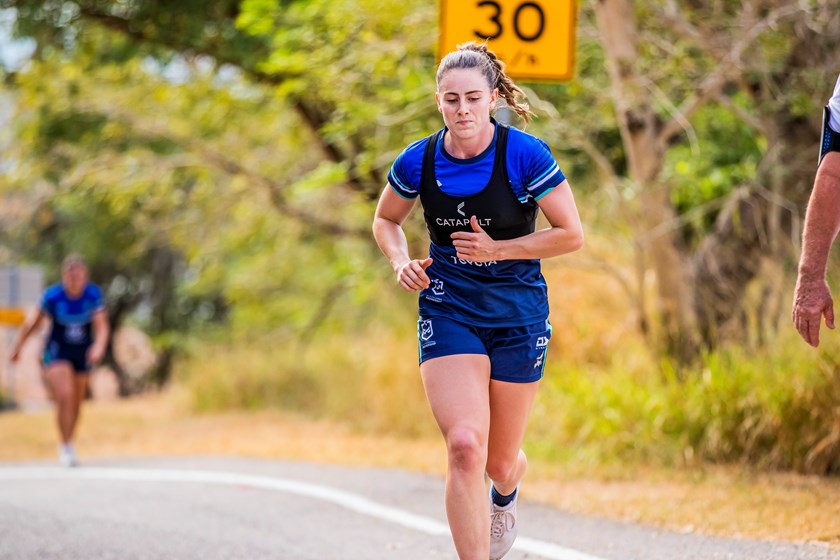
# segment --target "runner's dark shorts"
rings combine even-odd
[[[61,344],[55,341],[50,341],[45,350],[43,356],[43,364],[46,366],[59,361],[69,362],[72,366],[76,374],[85,374],[90,372],[90,365],[87,359],[87,352],[90,345],[75,345]]]
[[[418,322],[418,342],[420,363],[430,359],[445,356],[463,354],[479,354],[489,356],[491,367],[491,379],[508,382],[527,383],[539,380],[543,375],[548,343],[552,331],[550,323],[546,320],[535,324],[519,327],[477,327],[468,325],[446,318],[439,317],[421,318]]]

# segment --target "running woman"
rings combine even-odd
[[[43,355],[45,379],[50,393],[56,404],[57,421],[61,443],[59,449],[59,461],[65,466],[75,466],[77,461],[72,441],[80,416],[81,406],[86,394],[91,366],[101,361],[104,355],[110,330],[100,287],[88,282],[88,269],[83,259],[77,255],[70,255],[62,263],[61,282],[50,287],[44,292],[38,313],[33,321],[23,328],[11,356],[13,362],[18,361],[23,344],[41,325],[47,318],[53,322]]]
[[[582,228],[570,187],[545,142],[518,129],[500,124],[490,116],[500,98],[527,123],[531,114],[521,91],[505,73],[503,64],[485,45],[469,42],[443,57],[437,70],[435,99],[446,126],[431,136],[410,144],[395,160],[374,216],[373,236],[395,272],[398,284],[407,292],[419,291],[418,343],[421,376],[430,406],[445,441],[448,457],[445,498],[448,521],[460,560],[501,559],[511,548],[517,533],[516,494],[528,464],[521,446],[533,401],[545,366],[546,351],[551,332],[546,283],[540,271],[540,260],[580,250],[583,242]],[[411,259],[402,226],[419,196],[431,242],[427,258]],[[540,209],[551,227],[535,231],[535,221]],[[491,480],[489,507],[484,474]]]

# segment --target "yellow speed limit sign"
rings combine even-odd
[[[487,41],[489,46],[505,63],[507,72],[512,78],[541,81],[559,81],[572,79],[575,44],[576,8],[574,0],[440,0],[440,30],[439,51],[440,57],[455,49],[457,45],[472,40],[480,42]]]
[[[18,308],[0,307],[0,324],[19,326],[25,322],[26,315],[24,309]]]

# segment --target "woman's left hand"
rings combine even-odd
[[[476,217],[471,215],[470,223],[474,232],[454,232],[451,236],[459,258],[475,262],[485,262],[498,260],[498,249],[497,242],[492,239],[480,226]]]
[[[90,364],[94,366],[98,365],[104,357],[105,349],[94,344],[87,350],[87,359]]]

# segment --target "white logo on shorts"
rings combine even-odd
[[[76,343],[84,341],[85,333],[84,324],[71,323],[65,326],[65,337],[67,342]]]
[[[423,320],[420,325],[420,338],[425,341],[429,340],[433,335],[432,321],[430,320]]]
[[[545,352],[543,352],[538,358],[535,363],[534,368],[539,368],[542,366],[545,356]]]
[[[544,348],[548,346],[549,338],[544,336],[540,336],[537,340],[535,348],[539,349],[540,348]]]

